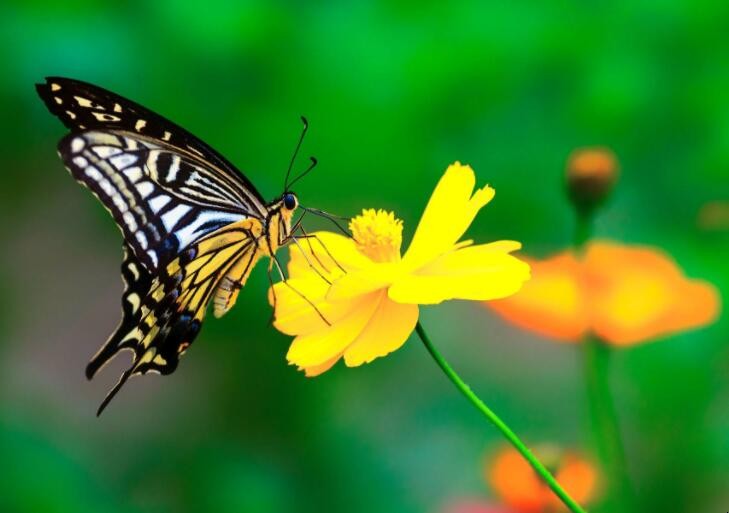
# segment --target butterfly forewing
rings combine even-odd
[[[243,207],[249,211],[259,211],[263,216],[266,212],[265,202],[251,182],[226,159],[204,142],[176,124],[134,102],[102,88],[80,81],[58,77],[48,77],[45,83],[36,86],[38,92],[50,111],[55,115],[73,132],[89,130],[112,131],[124,131],[168,145],[180,154],[199,159],[215,176],[214,181],[228,180],[237,188]]]
[[[171,150],[131,134],[92,131],[67,135],[59,145],[59,153],[73,176],[92,191],[112,214],[137,258],[150,270],[154,271],[165,265],[180,251],[196,240],[222,226],[259,213],[245,211],[224,181],[218,181],[203,167]]]

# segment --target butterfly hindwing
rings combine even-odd
[[[118,383],[109,393],[99,408],[100,413],[128,379],[132,375],[154,372],[169,374],[175,370],[180,358],[197,336],[204,318],[207,306],[227,275],[235,271],[238,277],[241,269],[245,270],[242,280],[246,279],[255,262],[260,256],[258,239],[261,231],[261,223],[254,219],[247,219],[220,229],[183,251],[148,282],[144,281],[144,275],[132,276],[129,265],[134,265],[133,259],[126,258],[122,269],[127,285],[123,299],[124,305],[123,319],[118,329],[103,348],[92,360],[87,369],[87,375],[91,376],[107,361],[123,349],[131,349],[133,353],[132,365],[122,375]]]
[[[124,336],[139,323],[142,300],[148,295],[152,282],[152,276],[136,258],[126,243],[123,248],[124,256],[121,268],[125,287],[122,297],[122,320],[115,331],[88,364],[86,368],[86,375],[89,380],[114,356],[123,349],[134,349],[135,344],[129,340],[124,340]]]

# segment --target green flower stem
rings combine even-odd
[[[577,211],[575,230],[573,244],[574,248],[578,253],[582,252],[584,244],[591,238],[593,216],[592,212],[583,212]]]
[[[610,391],[608,375],[611,352],[609,345],[594,337],[589,337],[583,341],[584,361],[584,368],[592,430],[597,453],[608,479],[606,510],[627,512],[634,511],[632,489],[626,469],[625,453],[616,409]]]
[[[416,331],[428,351],[438,365],[463,395],[493,424],[514,447],[528,462],[549,487],[573,513],[585,513],[585,510],[574,501],[559,484],[552,475],[508,426],[483,402],[457,374],[433,345],[419,321],[416,326]]]
[[[634,511],[632,487],[628,478],[624,446],[622,440],[617,413],[610,389],[608,376],[611,348],[597,337],[589,336],[582,341],[584,374],[592,436],[596,452],[608,480],[606,510]],[[573,246],[578,255],[583,251],[585,243],[592,237],[592,213],[577,210],[576,223]]]

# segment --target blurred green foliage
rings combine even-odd
[[[135,379],[98,421],[92,414],[122,363],[89,385],[81,376],[84,363],[115,325],[121,284],[117,275],[119,236],[103,209],[68,177],[53,151],[64,130],[37,98],[32,85],[47,75],[68,76],[96,83],[148,106],[196,133],[236,163],[269,199],[279,194],[303,113],[312,123],[304,152],[318,157],[321,166],[296,187],[302,203],[348,216],[367,206],[395,209],[410,235],[433,186],[448,163],[461,159],[497,190],[496,200],[483,211],[470,232],[478,240],[508,238],[523,241],[527,253],[542,256],[568,245],[574,224],[561,186],[564,161],[575,146],[609,145],[619,157],[623,174],[611,202],[597,221],[598,236],[659,246],[674,256],[690,276],[704,278],[729,291],[729,230],[701,230],[696,215],[707,201],[729,199],[729,3],[716,1],[487,3],[483,2],[239,2],[216,0],[201,2],[4,2],[0,8],[0,74],[1,233],[5,248],[0,269],[0,512],[440,511],[448,502],[464,496],[489,496],[480,474],[484,452],[500,439],[448,384],[415,339],[392,356],[355,370],[338,367],[312,381],[285,365],[287,339],[268,326],[265,271],[258,268],[234,310],[221,320],[211,320],[173,377]],[[629,465],[640,511],[724,511],[729,505],[729,322],[724,318],[709,328],[615,353],[611,378],[627,444]],[[458,303],[424,309],[423,320],[437,344],[478,393],[531,444],[546,441],[586,449],[589,436],[578,348],[536,339],[505,325],[477,305]]]

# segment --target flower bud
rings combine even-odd
[[[567,161],[566,176],[567,192],[572,203],[581,214],[588,214],[595,210],[609,195],[617,179],[619,172],[619,166],[616,156],[610,149],[602,147],[588,147],[576,149],[572,152]]]

